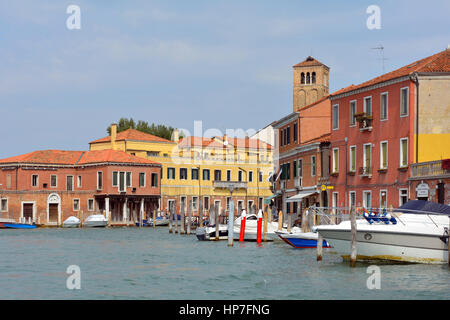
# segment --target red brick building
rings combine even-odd
[[[43,224],[54,225],[59,225],[70,216],[77,216],[83,218],[95,213],[105,213],[107,217],[111,217],[112,224],[126,224],[138,221],[141,207],[148,216],[153,209],[157,209],[160,196],[160,183],[161,165],[155,162],[130,155],[124,152],[115,150],[79,151],[43,150],[0,160],[0,217],[17,221],[29,220]]]
[[[448,120],[448,92],[450,81],[450,68],[449,64],[450,50],[444,51],[358,85],[353,85],[331,94],[332,121],[331,126],[331,184],[334,188],[332,194],[332,205],[346,207],[352,205],[370,207],[398,207],[409,199],[415,199],[415,193],[411,189],[411,165],[423,159],[439,158],[448,153],[450,143],[449,139],[450,128]]]

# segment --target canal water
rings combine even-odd
[[[317,263],[314,249],[295,249],[280,241],[266,243],[259,247],[253,242],[243,243],[235,242],[233,247],[227,247],[227,242],[200,242],[192,235],[169,234],[166,226],[157,228],[65,229],[0,230],[0,299],[208,299],[408,299],[450,299],[450,268],[446,265],[380,265],[380,289],[368,289],[367,282],[372,273],[368,273],[369,264],[359,264],[353,269],[330,249],[324,249],[323,262]],[[80,267],[80,290],[68,290],[66,282],[71,275],[67,273],[67,268],[72,265]]]

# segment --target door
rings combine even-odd
[[[57,223],[58,221],[58,204],[49,204],[49,222],[52,222]]]
[[[34,220],[33,219],[33,204],[31,203],[24,203],[23,206],[23,217],[24,217],[26,222]]]

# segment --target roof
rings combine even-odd
[[[178,143],[179,147],[198,147],[223,148],[224,146],[224,137],[214,137],[210,138],[190,136],[182,139]],[[259,139],[228,137],[227,140],[229,146],[246,148],[257,149],[267,149],[269,150],[273,148],[270,144],[266,143]]]
[[[1,159],[0,160],[0,164],[19,164],[52,165],[69,165],[73,166],[78,165],[83,165],[101,163],[122,163],[137,164],[160,165],[159,163],[146,159],[134,156],[119,150],[109,150],[81,151],[47,150],[36,151],[22,155]]]
[[[139,141],[156,142],[162,142],[173,143],[172,141],[147,133],[133,129],[128,129],[117,133],[116,140],[116,141],[131,140]],[[91,144],[95,143],[110,142],[111,140],[111,136],[108,136],[103,138],[89,142]]]
[[[319,66],[325,66],[328,70],[329,68],[329,67],[312,57],[310,56],[308,56],[305,60],[293,66],[294,67],[302,67]]]
[[[321,143],[330,142],[331,140],[331,133],[327,133],[317,137],[316,137],[312,139],[305,141],[301,142],[300,146],[307,145],[313,143]]]
[[[358,85],[351,85],[347,87],[341,89],[333,93],[332,96],[335,96],[347,92],[366,87],[383,82],[394,79],[410,75],[414,73],[435,73],[450,72],[450,49],[447,49],[438,53],[420,60],[416,61],[405,66],[362,83]]]

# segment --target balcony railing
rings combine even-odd
[[[247,182],[233,181],[219,181],[215,180],[213,183],[214,188],[222,188],[229,189],[231,185],[232,186],[234,190],[239,189],[247,189]]]
[[[361,177],[369,177],[369,179],[372,175],[372,168],[371,166],[367,166],[365,167],[361,167],[359,168],[359,172],[358,172]]]
[[[432,178],[439,177],[450,177],[450,170],[448,169],[443,169],[442,163],[442,159],[437,161],[425,162],[421,163],[411,164],[411,178],[419,178],[434,177]]]
[[[364,131],[366,130],[371,131],[372,129],[372,125],[373,119],[372,115],[368,115],[365,113],[358,113],[360,114],[355,114],[355,117],[359,124],[360,131]]]

